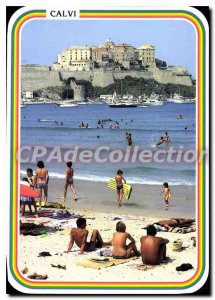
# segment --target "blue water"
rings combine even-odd
[[[126,132],[131,132],[133,141],[132,152],[135,146],[141,150],[148,149],[156,152],[155,144],[164,133],[167,130],[171,140],[168,146],[166,142],[158,149],[167,150],[171,147],[175,149],[182,147],[184,152],[186,149],[195,150],[195,136],[196,132],[195,121],[195,104],[178,104],[166,102],[163,106],[150,106],[146,108],[110,108],[107,104],[95,105],[83,105],[73,108],[62,108],[56,105],[29,105],[25,108],[21,108],[21,146],[33,146],[37,145],[47,147],[48,154],[52,150],[54,146],[59,146],[63,154],[68,150],[78,146],[80,150],[87,149],[91,149],[95,151],[99,146],[106,146],[113,150],[115,149],[125,151],[127,146],[125,138]],[[161,184],[165,181],[175,185],[183,184],[190,185],[195,185],[195,163],[176,162],[172,163],[140,162],[142,161],[112,163],[108,161],[105,163],[96,163],[95,161],[88,163],[83,163],[79,160],[74,163],[75,174],[75,178],[96,181],[106,181],[111,177],[113,177],[117,169],[122,169],[127,180],[131,183]],[[52,176],[62,178],[64,177],[65,167],[65,162],[59,162],[55,159],[45,164]],[[21,170],[24,172],[28,166],[36,170],[36,162],[21,163]],[[111,119],[113,122],[107,122],[103,128],[97,128],[97,121],[100,119]],[[120,129],[108,129],[112,123],[113,127],[115,120],[120,123]],[[87,129],[80,129],[79,125],[82,121],[90,127]],[[178,114],[184,115],[182,120],[175,119]],[[63,125],[59,124],[63,121]],[[187,126],[187,130],[183,129]]]

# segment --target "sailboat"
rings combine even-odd
[[[127,101],[123,101],[119,100],[118,96],[117,95],[116,90],[113,94],[111,103],[107,105],[112,108],[122,108],[133,107],[137,107],[137,104],[136,104],[132,102]]]
[[[72,99],[68,99],[68,88],[67,90],[67,100],[60,101],[57,105],[61,107],[65,107],[63,108],[70,107],[76,107],[79,105],[75,103],[74,102]]]

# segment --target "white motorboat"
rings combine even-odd
[[[28,106],[24,104],[21,104],[20,107],[22,108],[26,108]]]
[[[112,98],[112,102],[109,104],[108,105],[109,107],[114,108],[118,108],[137,107],[137,104],[134,103],[130,101],[123,101],[119,100],[119,97],[118,99],[117,95],[115,91]]]
[[[74,103],[74,101],[70,100],[65,100],[60,102],[57,104],[57,105],[61,107],[78,107],[78,104]]]
[[[162,105],[164,104],[162,98],[163,97],[157,94],[153,93],[152,93],[150,97],[145,100],[144,100],[143,104],[146,105]]]
[[[184,103],[185,99],[182,95],[175,93],[173,97],[174,98],[172,98],[174,103]]]
[[[190,99],[192,98],[186,98],[178,94],[174,94],[173,101],[175,103],[180,103],[184,104],[195,103],[196,99],[194,98]]]

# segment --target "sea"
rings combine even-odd
[[[36,170],[37,160],[43,160],[50,176],[54,178],[65,178],[66,160],[73,160],[74,176],[76,180],[84,180],[98,182],[106,182],[115,176],[117,170],[121,168],[128,183],[135,184],[161,185],[164,181],[172,185],[195,185],[195,161],[182,159],[167,161],[169,150],[173,149],[177,154],[180,149],[182,156],[188,151],[195,151],[196,143],[196,103],[180,104],[165,102],[164,105],[132,108],[110,108],[106,103],[81,105],[77,107],[60,107],[56,104],[33,104],[21,109],[21,117],[20,152],[21,162],[20,166],[21,174],[25,174],[28,167]],[[169,143],[165,142],[156,148],[156,144],[166,131],[171,139]],[[132,134],[132,146],[128,147],[125,136],[127,132]],[[70,150],[78,149],[78,157],[69,156]],[[154,157],[157,150],[161,151],[158,162]],[[78,128],[82,122],[88,124],[88,128]],[[102,128],[98,124],[98,120],[105,120]],[[119,129],[114,129],[116,122],[119,122]],[[139,156],[141,151],[144,151],[144,159]],[[182,115],[184,119],[176,119],[177,115]],[[127,150],[130,155],[125,157]]]

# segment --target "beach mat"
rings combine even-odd
[[[130,198],[132,190],[132,187],[131,186],[127,184],[123,184],[123,194],[127,200]],[[117,190],[117,187],[115,179],[110,179],[108,183],[108,187],[112,189]]]
[[[110,256],[109,261],[101,262],[97,262],[90,260],[92,259],[86,259],[88,260],[76,262],[77,267],[78,266],[81,266],[87,268],[91,268],[99,270],[99,269],[109,267],[116,265],[123,264],[129,262],[133,260],[138,259],[138,257],[133,257],[126,259],[115,259],[111,257]]]

